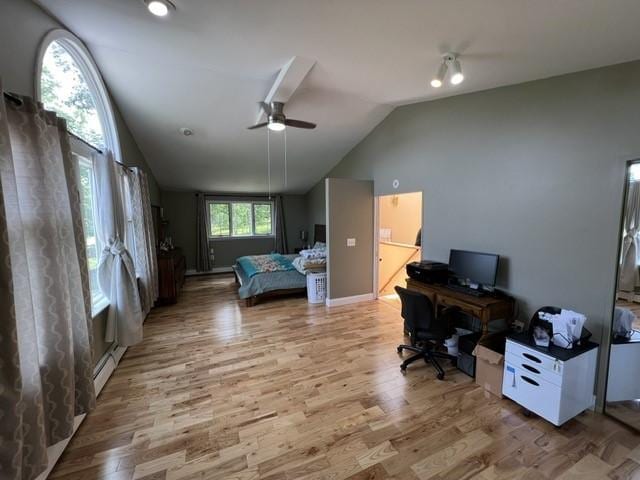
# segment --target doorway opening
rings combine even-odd
[[[422,192],[414,192],[399,194],[378,196],[377,267],[377,295],[380,300],[400,308],[400,302],[394,289],[396,285],[405,286],[407,264],[421,259],[422,230]]]

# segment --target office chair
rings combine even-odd
[[[411,340],[411,345],[400,344],[397,348],[398,355],[404,350],[408,350],[417,354],[403,361],[400,367],[403,375],[408,365],[422,358],[427,363],[431,363],[437,372],[437,379],[444,379],[445,372],[438,362],[437,358],[455,360],[455,357],[446,353],[436,351],[435,348],[451,335],[454,331],[450,324],[451,316],[459,307],[448,307],[436,318],[431,300],[425,295],[396,286],[395,289],[402,303],[402,309],[401,314],[405,322],[405,331],[409,332]],[[419,341],[422,345],[418,346]]]

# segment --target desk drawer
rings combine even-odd
[[[480,318],[482,313],[482,308],[476,305],[473,305],[458,299],[441,295],[437,295],[437,302],[440,306],[449,307],[458,307],[464,312],[473,316],[473,317]]]
[[[512,354],[517,360],[515,362],[517,365],[520,361],[524,361],[534,367],[556,373],[562,377],[563,366],[563,362],[559,361],[552,357],[544,354],[520,344],[507,339],[505,353],[508,354]]]
[[[561,372],[547,369],[540,364],[530,360],[523,356],[516,355],[511,352],[505,352],[505,361],[519,368],[534,380],[541,379],[549,382],[558,386],[562,386],[562,376]]]
[[[540,378],[535,378],[527,371],[522,369],[517,366],[505,361],[502,392],[507,397],[529,410],[535,413],[556,425],[560,423],[561,388]]]

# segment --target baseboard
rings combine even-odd
[[[365,294],[347,297],[333,298],[335,299],[326,298],[326,305],[330,307],[346,305],[356,303],[367,301],[371,301],[375,299],[375,295],[376,294],[372,293]]]
[[[232,273],[234,269],[230,266],[228,267],[217,267],[205,272],[199,272],[192,269],[186,270],[185,276],[195,276],[215,274],[224,273]]]
[[[97,397],[117,367],[127,348],[119,346],[113,349],[105,354],[106,359],[102,362],[102,365],[94,378],[94,387]],[[37,477],[36,480],[46,480],[58,461],[73,436],[86,416],[86,414],[75,416],[73,432],[71,436],[47,448],[48,468]]]

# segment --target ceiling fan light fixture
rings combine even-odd
[[[278,121],[270,121],[267,126],[271,131],[275,131],[277,132],[285,130],[286,127],[285,124]]]
[[[145,5],[146,5],[149,12],[156,16],[161,17],[165,17],[169,14],[171,10],[175,10],[175,5],[168,0],[144,0]]]

